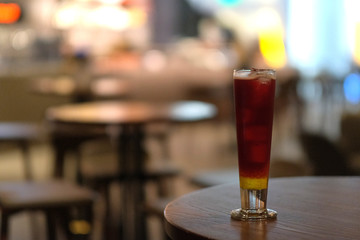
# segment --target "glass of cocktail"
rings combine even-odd
[[[236,209],[231,211],[231,218],[239,220],[257,220],[274,219],[277,215],[276,211],[267,208],[267,195],[272,133],[274,104],[275,88],[275,78],[276,80],[275,70],[267,69],[251,69],[249,70],[234,70],[233,79],[234,77],[234,98],[236,118],[239,175],[240,183],[241,209]]]

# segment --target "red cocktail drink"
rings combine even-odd
[[[238,150],[238,161],[240,181],[242,208],[237,210],[241,216],[232,216],[241,220],[248,219],[265,219],[269,218],[269,210],[266,209],[266,202],[271,146],[275,89],[275,71],[266,69],[252,69],[250,70],[242,70],[234,71],[234,94]]]

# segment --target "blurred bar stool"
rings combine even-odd
[[[5,240],[10,239],[8,230],[10,217],[15,214],[22,211],[41,211],[46,215],[47,231],[47,240],[59,239],[57,232],[61,228],[68,239],[75,239],[76,233],[86,236],[85,239],[89,239],[92,228],[92,208],[96,197],[93,192],[85,188],[80,187],[64,181],[55,181],[33,182],[0,182],[0,200],[1,222],[1,240]],[[68,222],[71,210],[82,211],[83,221],[78,220],[71,221],[69,230]]]
[[[55,165],[53,171],[53,178],[64,179],[64,167],[67,154],[71,153],[75,155],[75,176],[77,184],[83,184],[83,176],[80,168],[81,162],[81,158],[80,147],[85,143],[92,140],[98,139],[107,138],[107,133],[101,128],[82,126],[72,126],[60,124],[54,124],[50,123],[49,128],[49,137],[54,150],[55,158]]]
[[[161,159],[162,155],[159,159],[149,159],[145,162],[149,162],[151,166],[145,168],[143,172],[138,176],[144,184],[142,185],[151,185],[154,189],[156,200],[154,201],[146,201],[139,207],[146,216],[159,216],[162,220],[163,211],[168,201],[166,199],[172,194],[172,180],[179,176],[181,172],[179,168],[169,163],[168,159]],[[111,190],[114,183],[119,183],[121,188],[123,187],[123,183],[127,181],[128,176],[115,167],[110,169],[108,168],[102,170],[100,166],[98,169],[83,169],[80,173],[83,184],[100,193],[101,193],[105,203],[103,229],[105,229],[103,239],[109,240],[114,239],[114,231],[117,231],[116,227],[111,220],[114,213],[111,210]],[[81,161],[87,161],[86,157],[80,155]],[[155,167],[150,162],[154,161],[159,162]],[[111,159],[110,160],[118,161],[116,158]]]
[[[16,144],[20,149],[23,155],[24,175],[27,180],[32,179],[30,157],[29,146],[32,141],[40,139],[41,133],[40,129],[37,125],[29,123],[15,122],[0,122],[0,143],[7,143]]]
[[[85,189],[64,181],[50,181],[38,182],[32,181],[33,177],[31,169],[30,148],[30,144],[35,141],[41,140],[44,136],[40,126],[31,123],[17,122],[2,122],[0,125],[0,144],[15,144],[20,148],[24,167],[24,174],[26,181],[8,182],[0,181],[0,201],[1,223],[1,240],[8,239],[8,230],[9,218],[13,215],[19,212],[29,210],[39,210],[44,212],[47,219],[48,239],[55,239],[56,232],[55,219],[62,219],[62,226],[67,236],[71,236],[70,232],[65,224],[66,210],[72,208],[83,211],[86,217],[86,223],[91,223],[92,211],[92,207],[94,200],[94,194],[92,191]]]
[[[122,220],[120,228],[124,239],[146,239],[146,222],[144,216],[143,205],[145,200],[145,182],[147,174],[145,167],[145,163],[148,158],[144,142],[147,134],[145,127],[152,123],[163,122],[186,123],[202,121],[213,118],[217,112],[215,106],[206,103],[193,101],[170,103],[155,103],[131,101],[103,101],[89,103],[65,105],[48,109],[46,114],[47,120],[55,124],[66,124],[77,127],[84,126],[102,126],[109,135],[109,137],[115,144],[119,170],[118,175],[119,181],[123,176],[121,197],[122,201]]]
[[[58,179],[63,179],[65,176],[64,168],[67,155],[71,152],[75,157],[75,177],[78,184],[88,187],[99,193],[103,196],[105,203],[105,220],[103,226],[106,230],[104,233],[104,239],[112,239],[114,230],[112,229],[110,220],[112,215],[110,205],[110,190],[113,183],[117,182],[121,184],[126,180],[126,175],[114,169],[111,171],[101,171],[89,172],[83,171],[81,167],[82,162],[87,160],[82,156],[81,147],[92,141],[110,141],[109,144],[111,144],[111,140],[109,140],[109,131],[118,131],[115,129],[104,128],[93,126],[89,127],[85,125],[73,125],[58,123],[55,124],[50,122],[50,137],[55,153],[55,163],[53,176]],[[176,177],[180,174],[180,170],[176,167],[169,164],[166,158],[164,164],[159,167],[154,167],[150,169],[145,169],[144,173],[140,177],[145,184],[154,183],[156,188],[157,194],[161,202],[167,202],[162,199],[169,196],[170,191],[168,182]],[[143,206],[144,212],[149,215],[153,215],[154,211],[158,211],[156,215],[161,215],[166,204],[159,204],[155,202],[151,204],[147,203]],[[151,136],[156,131],[151,130]],[[164,157],[168,157],[168,155],[163,153]],[[157,206],[162,206],[162,208],[156,207]],[[160,145],[164,144],[161,141]]]

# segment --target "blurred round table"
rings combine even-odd
[[[46,115],[47,119],[52,123],[66,124],[73,126],[104,127],[111,138],[117,143],[119,172],[124,176],[123,182],[124,184],[122,196],[123,202],[123,239],[144,239],[145,229],[144,225],[145,220],[140,205],[144,199],[144,186],[143,181],[144,169],[144,162],[147,154],[144,142],[146,132],[144,127],[148,124],[158,122],[194,122],[215,118],[217,110],[214,105],[202,102],[194,101],[186,101],[163,104],[164,103],[153,103],[129,101],[105,101],[103,102],[96,102],[72,104],[48,108]],[[64,167],[57,163],[57,167]]]
[[[359,201],[360,195],[359,187],[360,183],[360,177],[295,177],[293,178],[274,178],[269,180],[268,207],[278,212],[278,220],[253,222],[237,221],[230,218],[230,211],[240,207],[240,192],[238,183],[220,185],[193,192],[183,196],[168,204],[165,210],[165,218],[166,230],[171,239],[178,240],[202,240],[206,239],[229,240],[249,239],[253,240],[290,239],[360,239],[360,225],[359,221],[360,207]]]

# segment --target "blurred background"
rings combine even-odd
[[[298,72],[300,79],[296,86],[296,94],[309,105],[314,106],[321,102],[341,104],[339,111],[357,110],[359,98],[357,67],[360,61],[359,30],[359,18],[356,13],[358,5],[357,1],[345,0],[328,3],[324,0],[308,1],[257,0],[253,1],[239,0],[175,1],[147,0],[73,0],[62,1],[48,0],[33,0],[29,1],[1,1],[0,16],[0,75],[4,85],[11,83],[4,82],[10,78],[32,78],[44,76],[63,76],[86,75],[90,77],[102,74],[131,74],[139,71],[143,72],[160,73],[190,67],[202,72],[225,72],[232,68],[253,67],[269,67],[279,70],[290,69]],[[325,117],[325,122],[319,119],[319,125],[311,124],[315,127],[327,128],[336,136],[336,127],[328,122],[334,119]],[[1,119],[21,118],[8,107],[1,107]],[[32,113],[25,117],[33,121],[39,118],[37,106],[33,106]],[[335,108],[325,106],[322,110],[328,113]],[[18,84],[21,89],[27,82]],[[5,98],[0,104],[5,104]]]
[[[175,179],[174,197],[199,188],[238,179],[233,170],[237,168],[236,144],[232,95],[232,70],[243,68],[273,68],[277,70],[277,88],[275,106],[271,177],[311,175],[358,175],[360,171],[360,112],[360,26],[360,1],[354,0],[169,0],[10,0],[0,2],[0,123],[25,123],[40,126],[41,132],[35,141],[30,141],[30,153],[33,179],[44,180],[51,178],[54,153],[48,136],[49,130],[45,113],[48,107],[77,102],[111,100],[142,100],[150,102],[165,102],[185,100],[196,100],[210,103],[217,107],[217,116],[210,121],[174,126],[167,134],[165,151],[156,137],[147,139],[147,146],[151,159],[160,159],[165,152],[172,162],[182,173]],[[114,150],[105,140],[85,143],[81,149],[85,172],[91,169],[111,167]],[[20,149],[10,147],[5,139],[0,147],[0,180],[22,180]],[[161,219],[150,220],[149,239],[161,239]],[[69,156],[67,179],[74,179],[71,160],[75,156]],[[101,238],[102,227],[98,226],[94,234],[96,240]],[[11,239],[27,239],[15,232]],[[115,198],[113,205],[115,210],[121,202]],[[25,226],[27,221],[20,217],[16,220]],[[101,216],[94,222],[101,226]]]

